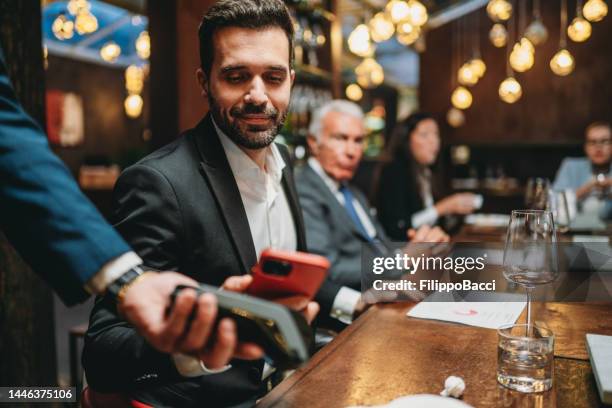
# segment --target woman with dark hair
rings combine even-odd
[[[425,225],[435,225],[439,218],[447,215],[472,213],[479,205],[480,197],[470,193],[457,193],[441,199],[440,182],[432,170],[437,160],[441,144],[437,122],[429,113],[414,113],[396,126],[387,149],[387,162],[383,165],[379,172],[375,195],[380,220],[391,239],[403,241],[407,239],[407,230]]]

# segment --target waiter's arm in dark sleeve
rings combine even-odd
[[[0,228],[28,264],[53,287],[67,305],[84,300],[88,295],[83,286],[110,261],[130,251],[129,247],[105,220],[80,190],[69,171],[62,162],[50,149],[44,133],[18,103],[8,77],[3,55],[0,51]]]

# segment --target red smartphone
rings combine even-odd
[[[326,258],[321,256],[297,251],[293,252],[273,249],[266,249],[262,252],[259,262],[252,269],[253,283],[247,288],[247,293],[265,299],[273,299],[281,297],[302,296],[312,299],[322,284],[327,274],[330,264]]]

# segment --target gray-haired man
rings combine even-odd
[[[343,100],[334,100],[323,105],[314,113],[309,130],[308,144],[312,155],[307,164],[296,172],[296,182],[303,211],[309,251],[325,256],[332,262],[327,284],[320,291],[317,299],[321,306],[320,318],[324,321],[329,316],[347,324],[364,310],[365,305],[361,300],[361,253],[364,245],[376,246],[376,250],[389,248],[389,241],[380,224],[372,212],[364,195],[350,183],[362,158],[366,131],[363,121],[364,115],[359,105]],[[441,229],[425,226],[416,231],[410,231],[408,236],[415,242],[439,242],[449,240]]]

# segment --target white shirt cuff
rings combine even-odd
[[[361,293],[353,289],[346,287],[341,287],[334,300],[331,311],[330,316],[337,319],[346,324],[352,323],[355,308],[361,297]]]
[[[439,215],[435,207],[431,206],[424,209],[412,215],[411,220],[413,228],[418,228],[424,225],[433,225],[437,220]]]
[[[98,294],[103,293],[108,286],[115,280],[125,273],[130,269],[143,263],[141,258],[134,252],[128,252],[106,263],[94,276],[87,281],[84,287],[90,294]]]
[[[176,353],[171,355],[178,372],[184,377],[197,377],[199,376],[216,374],[224,372],[230,369],[232,365],[227,365],[218,369],[208,369],[200,359],[192,356],[180,353]]]

